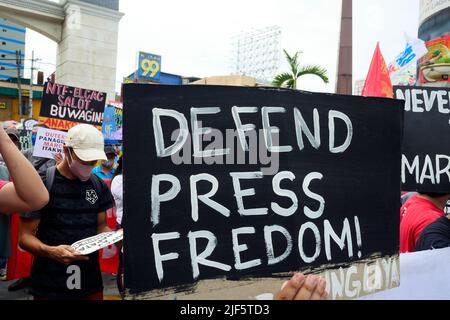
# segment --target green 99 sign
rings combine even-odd
[[[139,52],[138,69],[138,78],[141,80],[147,80],[159,82],[160,81],[161,65],[161,56],[143,52]]]

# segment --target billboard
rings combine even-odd
[[[161,66],[161,56],[149,53],[139,52],[138,55],[138,63],[137,80],[145,80],[157,82],[160,82]]]
[[[427,41],[426,45],[428,49],[428,53],[420,60],[420,84],[423,85],[431,83],[450,82],[449,75],[450,77],[450,36],[445,36],[428,42]]]
[[[427,19],[440,11],[449,7],[450,7],[450,0],[421,0],[420,3],[420,23],[424,22]]]

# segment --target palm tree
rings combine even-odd
[[[300,52],[296,52],[294,56],[290,56],[286,50],[283,50],[286,56],[286,58],[290,66],[290,72],[278,74],[273,81],[273,85],[277,87],[282,87],[292,89],[297,89],[297,82],[299,78],[305,75],[314,75],[320,77],[325,83],[329,83],[329,80],[326,69],[320,66],[316,65],[301,66],[298,60]]]

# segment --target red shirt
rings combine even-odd
[[[0,189],[2,189],[5,185],[9,183],[9,181],[6,181],[0,180]]]
[[[400,253],[415,252],[416,243],[418,240],[424,228],[425,228],[430,224],[434,222],[441,217],[445,215],[444,211],[428,200],[416,195],[414,195],[403,205],[400,211]]]

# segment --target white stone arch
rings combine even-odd
[[[44,0],[0,0],[0,17],[28,28],[44,35],[58,44],[56,64],[56,82],[63,84],[107,92],[110,100],[115,100],[115,87],[119,20],[124,15],[116,10],[77,0],[61,0],[57,3]]]

